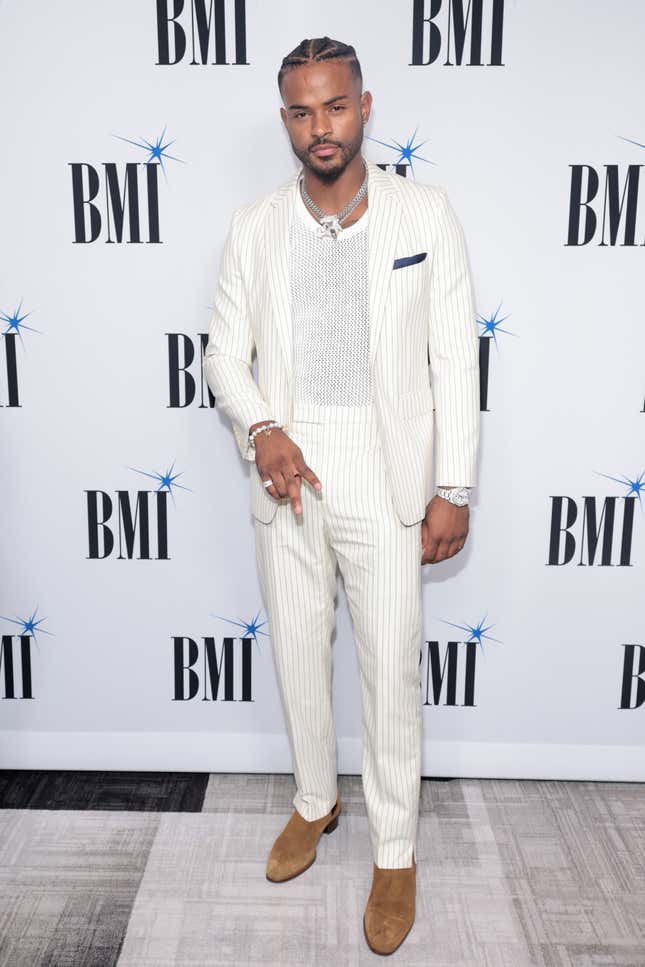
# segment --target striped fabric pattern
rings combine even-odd
[[[478,339],[472,281],[463,230],[443,186],[422,184],[382,170],[369,160],[369,239],[370,361],[381,440],[396,511],[402,523],[411,524],[422,519],[436,484],[444,486],[475,486],[480,426]],[[233,214],[222,257],[203,364],[205,375],[219,408],[230,420],[242,458],[254,461],[254,452],[247,442],[249,425],[270,418],[290,426],[293,413],[293,356],[288,263],[288,229],[299,172],[294,173],[282,186],[255,202],[237,208]],[[252,468],[250,493],[252,514],[264,523],[272,520],[279,502],[264,490],[257,471]],[[427,251],[427,258],[394,270],[394,260]],[[254,351],[257,355],[257,383],[251,369]]]
[[[301,486],[302,516],[297,519],[287,497],[276,503],[277,511],[271,523],[254,521],[258,578],[269,616],[273,656],[284,709],[297,789],[292,804],[308,821],[328,814],[336,800],[338,763],[332,707],[332,644],[337,564],[342,575],[356,642],[362,715],[362,778],[373,859],[382,868],[410,867],[417,833],[421,774],[422,717],[419,661],[422,637],[421,554],[421,525],[405,526],[395,514],[379,436],[376,410],[372,404],[337,405],[295,402],[292,436],[323,485],[319,494],[305,481]]]

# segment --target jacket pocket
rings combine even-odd
[[[434,407],[434,402],[431,388],[429,386],[421,389],[406,393],[398,397],[395,407],[398,416],[405,419],[426,413],[432,414]]]
[[[397,269],[423,261],[427,257],[427,252],[421,252],[416,254],[397,258],[393,261],[393,269]]]

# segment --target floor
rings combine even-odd
[[[321,840],[316,861],[302,876],[278,885],[264,878],[267,852],[292,811],[293,775],[0,771],[0,965],[6,967],[213,967],[223,965],[275,967],[357,965],[384,961],[368,949],[362,930],[362,917],[371,883],[372,862],[360,776],[339,777],[343,809],[336,831]],[[642,784],[545,781],[424,779],[417,845],[417,915],[411,933],[388,962],[433,967],[645,967],[645,788]]]

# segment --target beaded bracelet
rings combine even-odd
[[[284,429],[287,424],[281,424],[276,421],[271,421],[270,423],[266,423],[249,433],[248,440],[249,445],[254,446],[254,439],[257,434],[266,430],[270,432],[272,428],[279,428]]]

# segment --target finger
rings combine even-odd
[[[436,556],[436,551],[433,553],[426,549],[423,556],[421,560],[422,564],[432,564],[437,563]]]
[[[322,483],[314,472],[307,465],[303,463],[299,471],[303,479],[307,480],[318,492],[322,489]]]
[[[267,491],[274,499],[279,500],[283,498],[286,493],[282,474],[277,470],[274,472],[268,473],[264,476],[260,474],[262,481],[272,479],[272,485],[265,488]]]
[[[443,553],[444,555],[443,560],[446,560],[452,557],[456,554],[458,549],[457,544],[454,540],[450,542],[444,542],[444,548]]]
[[[438,546],[438,542],[430,537],[426,546],[425,553],[425,558],[423,563],[435,563],[435,556]]]
[[[461,538],[456,538],[451,542],[450,549],[450,556],[454,556],[455,554],[459,553],[465,544],[465,539]]]
[[[443,540],[438,543],[437,552],[434,559],[434,563],[438,563],[445,560],[451,556],[450,552],[451,544],[450,542]]]
[[[300,492],[301,484],[301,478],[300,474],[285,474],[285,479],[287,494],[291,502],[293,512],[298,516],[302,513],[302,505]]]
[[[270,486],[265,487],[266,492],[276,500],[280,499],[280,494],[279,494],[274,482],[272,482]],[[273,479],[268,477],[264,478],[261,477],[264,486],[264,480]]]

